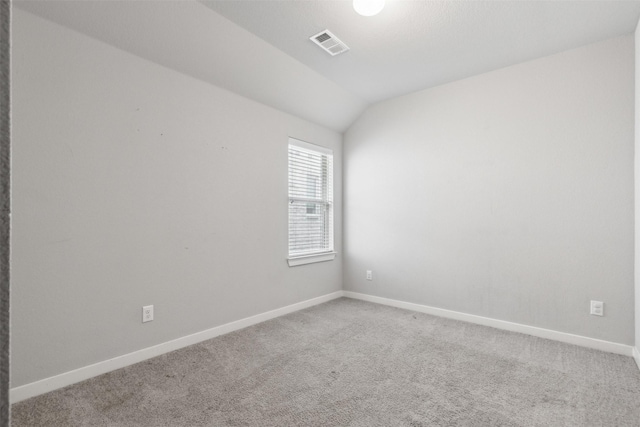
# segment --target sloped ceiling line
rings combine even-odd
[[[14,1],[15,6],[146,59],[339,132],[344,132],[370,104],[398,96],[633,32],[640,16],[640,1],[410,1],[388,0],[383,11],[374,17],[363,17],[354,12],[350,1],[267,1],[263,0],[137,1],[23,1]],[[308,37],[328,28],[350,47],[349,51],[332,58],[317,48]]]

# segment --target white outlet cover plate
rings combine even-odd
[[[604,303],[600,301],[593,301],[592,299],[590,309],[590,314],[592,315],[603,316],[604,314]]]
[[[154,319],[154,308],[153,304],[148,306],[143,306],[142,311],[142,321],[143,323],[151,321],[155,320]]]

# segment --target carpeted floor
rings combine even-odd
[[[342,298],[229,334],[15,404],[12,408],[12,426],[442,426],[640,426],[640,372],[631,358],[395,308]]]

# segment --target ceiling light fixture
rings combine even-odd
[[[363,16],[372,16],[377,14],[383,9],[385,4],[385,0],[353,0],[353,7],[357,13]]]

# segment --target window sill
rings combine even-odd
[[[336,255],[336,252],[329,252],[325,253],[322,253],[289,258],[287,260],[289,267],[291,267],[308,264],[322,262],[330,261],[334,259]]]

